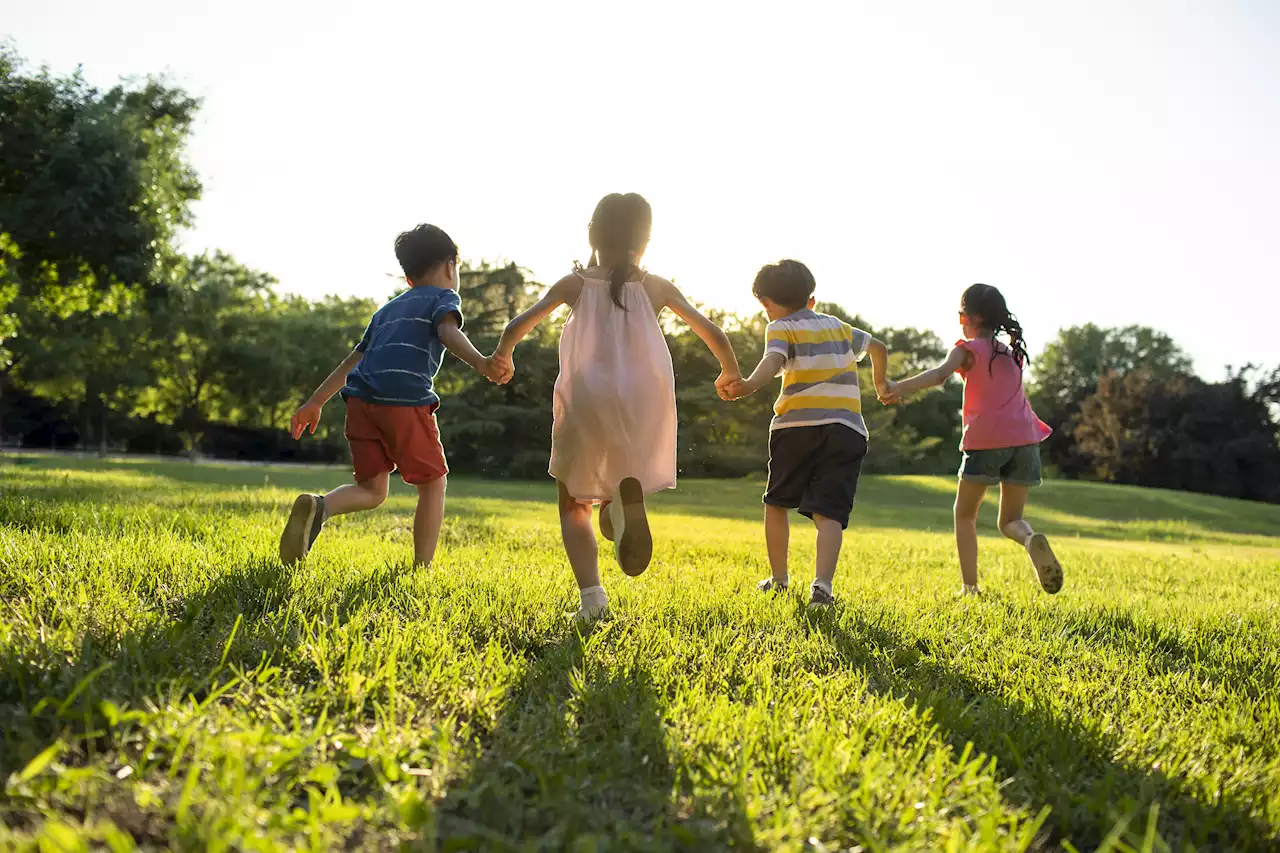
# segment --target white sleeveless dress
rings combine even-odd
[[[670,353],[642,281],[625,283],[621,297],[626,311],[612,302],[609,281],[583,277],[583,289],[564,326],[559,348],[560,371],[554,387],[552,448],[549,471],[579,501],[594,503],[613,500],[619,482],[628,476],[638,479],[646,495],[676,486],[676,417],[673,368]]]

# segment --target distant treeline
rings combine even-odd
[[[98,91],[76,75],[61,77],[27,68],[11,47],[0,49],[0,381],[0,440],[38,448],[94,448],[103,452],[194,453],[244,460],[345,461],[341,402],[329,406],[317,435],[295,443],[284,432],[291,412],[359,338],[376,303],[332,296],[316,302],[275,292],[273,279],[218,252],[191,258],[180,253],[175,239],[202,187],[183,155],[199,102],[160,78]],[[1111,330],[1088,325],[1062,330],[1033,366],[1032,402],[1056,432],[1045,446],[1046,460],[1059,475],[1175,488],[1280,502],[1280,368],[1230,370],[1222,383],[1208,383],[1192,375],[1186,355],[1167,336],[1142,326]],[[441,430],[454,471],[500,477],[543,477],[550,445],[551,391],[557,369],[558,328],[548,326],[517,348],[517,378],[507,387],[493,386],[450,359],[438,379]],[[764,472],[771,399],[766,393],[732,405],[719,401],[711,385],[719,367],[702,345],[684,328],[675,324],[666,330],[677,376],[680,468],[686,476],[739,476]],[[954,381],[905,405],[884,409],[869,395],[863,403],[873,438],[869,472],[945,473],[958,466],[960,384]],[[491,347],[505,321],[532,302],[539,289],[519,266],[470,266],[463,271],[462,296],[470,333],[480,348]],[[875,326],[831,304],[824,309],[879,335],[890,346],[892,375],[912,373],[940,361],[948,348],[932,333]],[[717,314],[746,369],[759,358],[764,318]]]

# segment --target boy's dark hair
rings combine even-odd
[[[816,288],[816,280],[805,264],[796,260],[786,259],[773,264],[766,265],[758,272],[753,284],[753,293],[757,299],[767,298],[784,307],[798,310],[806,307]]]
[[[993,346],[993,356],[989,366],[990,374],[996,356],[1003,354],[1009,355],[1020,368],[1026,365],[1028,357],[1023,330],[1018,320],[1009,310],[1005,299],[998,289],[991,285],[979,283],[966,288],[962,296],[961,307],[965,314],[972,318],[980,319],[984,330],[990,332]],[[1010,343],[1007,347],[996,338],[1000,333],[1007,333]]]
[[[652,210],[647,200],[637,193],[612,193],[600,199],[589,224],[589,242],[593,251],[591,265],[598,265],[599,251],[620,252],[642,252],[649,242],[652,224]],[[624,263],[613,268],[609,294],[616,305],[625,308],[621,298],[623,286],[634,269],[634,263]]]
[[[458,261],[458,248],[451,238],[441,229],[433,225],[423,223],[411,230],[400,233],[395,240],[395,254],[405,275],[412,280],[421,277],[437,264]]]

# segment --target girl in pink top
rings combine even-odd
[[[965,336],[939,366],[900,382],[890,382],[881,402],[889,403],[920,390],[941,385],[954,373],[959,372],[964,382],[963,407],[962,459],[954,511],[955,534],[963,581],[962,594],[978,594],[976,520],[988,486],[1000,485],[999,529],[1026,549],[1043,588],[1051,594],[1060,591],[1063,581],[1062,569],[1044,535],[1035,533],[1023,515],[1029,488],[1041,485],[1040,443],[1051,434],[1051,429],[1034,414],[1024,390],[1023,373],[1028,356],[1021,326],[1008,309],[1003,295],[993,286],[975,283],[962,294],[959,320]],[[1007,344],[998,338],[1007,334]]]

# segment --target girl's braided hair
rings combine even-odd
[[[1009,355],[1021,369],[1029,360],[1022,327],[1014,315],[1009,311],[1005,299],[998,289],[991,285],[978,283],[972,285],[963,292],[961,306],[965,314],[981,319],[983,328],[990,331],[993,348],[993,357],[988,366],[990,374],[995,355],[1004,354]],[[1008,336],[1009,342],[1007,346],[997,339],[1002,332]]]

